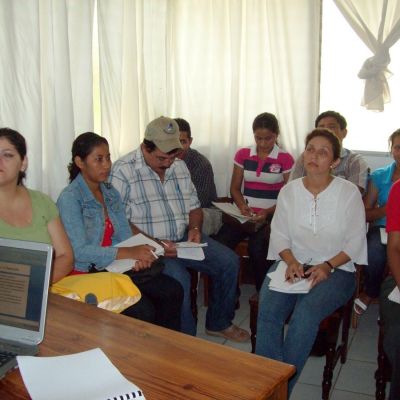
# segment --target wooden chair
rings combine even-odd
[[[385,400],[386,396],[385,397],[386,383],[390,381],[391,374],[391,370],[390,363],[384,351],[383,345],[383,341],[384,335],[382,321],[378,320],[379,329],[378,344],[378,352],[377,361],[378,367],[375,373],[376,387],[376,400]]]
[[[322,387],[322,400],[328,400],[332,382],[333,372],[339,358],[342,364],[346,362],[347,356],[348,339],[353,302],[353,297],[345,304],[328,317],[323,320],[320,325],[319,332],[324,332],[326,335],[326,361],[323,374]],[[250,325],[251,335],[252,351],[254,354],[256,342],[257,321],[258,311],[258,294],[254,294],[249,300],[250,308]],[[342,323],[341,337],[337,345],[337,341],[339,334],[339,328]]]

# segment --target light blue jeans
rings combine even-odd
[[[355,274],[339,270],[335,270],[327,279],[316,286],[307,294],[290,294],[273,291],[268,288],[270,278],[266,277],[260,292],[257,328],[256,354],[294,365],[296,369],[296,373],[289,382],[289,396],[297,380],[311,351],[321,321],[349,300],[355,291]],[[285,322],[292,312],[285,339],[283,333]],[[276,269],[276,264],[270,268],[271,272]]]
[[[209,304],[206,316],[206,329],[213,331],[220,331],[229,327],[232,323],[234,317],[238,274],[239,268],[239,259],[234,251],[203,234],[202,237],[202,242],[207,242],[208,246],[203,248],[205,256],[204,261],[197,261],[185,259],[173,258],[163,258],[165,266],[163,273],[170,276],[178,281],[182,285],[184,292],[184,297],[182,306],[181,323],[181,332],[195,336],[196,334],[196,322],[192,313],[190,296],[191,280],[190,274],[186,268],[188,267],[200,272],[203,272],[211,278],[211,292],[209,300]],[[187,240],[187,235],[181,240]]]

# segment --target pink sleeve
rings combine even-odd
[[[284,173],[289,172],[292,168],[294,163],[294,159],[293,158],[289,153],[281,153],[281,157],[282,157],[281,163],[283,170]]]
[[[245,159],[248,157],[249,149],[247,148],[240,148],[236,153],[234,159],[234,163],[239,166],[243,168]]]

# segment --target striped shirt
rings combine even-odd
[[[240,149],[236,153],[234,160],[235,164],[244,170],[244,187],[243,194],[249,205],[255,211],[270,208],[276,204],[277,197],[280,190],[284,184],[284,178],[283,174],[290,172],[294,161],[292,156],[275,145],[273,149],[267,158],[262,161],[257,155],[256,145]]]
[[[127,218],[142,231],[152,237],[174,241],[178,241],[182,239],[189,223],[189,212],[200,207],[200,203],[198,199],[196,190],[191,180],[190,175],[185,163],[177,158],[166,171],[163,183],[160,178],[145,162],[141,147],[126,155],[113,164],[110,176],[110,181],[120,194],[124,205]]]

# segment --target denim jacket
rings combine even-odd
[[[61,193],[57,201],[57,205],[59,210],[62,221],[72,245],[75,259],[75,269],[87,272],[93,263],[98,270],[103,269],[116,259],[117,248],[113,247],[101,247],[105,226],[105,217],[102,204],[97,201],[80,173]],[[119,194],[113,187],[108,184],[101,184],[101,189],[109,217],[113,225],[114,231],[112,238],[112,244],[114,245],[132,236],[131,228],[125,215],[125,211]]]

